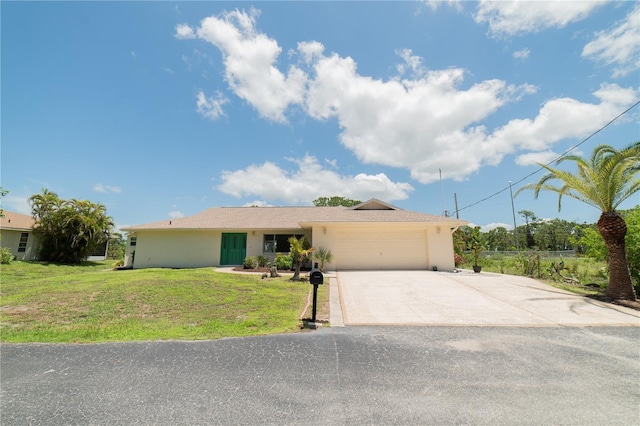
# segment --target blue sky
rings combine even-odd
[[[548,162],[588,137],[640,99],[640,8],[636,2],[444,2],[1,2],[2,142],[1,185],[11,193],[3,199],[3,208],[29,214],[28,197],[46,187],[63,198],[87,199],[104,204],[119,227],[194,214],[212,206],[275,205],[309,205],[316,197],[337,195],[364,200],[375,197],[405,209],[435,214],[453,210],[456,193],[461,218],[486,227],[513,223],[509,190],[481,203],[465,208],[538,170],[535,162]],[[598,210],[566,198],[559,214],[555,195],[524,192],[515,198],[515,210],[532,210],[538,217],[590,222],[597,220]],[[640,107],[636,107],[572,152],[586,154],[602,142],[621,148],[639,139]],[[640,203],[640,194],[620,206],[626,209]],[[539,179],[540,173],[512,187],[514,192],[525,183]]]

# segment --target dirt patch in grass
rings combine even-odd
[[[603,302],[622,306],[640,311],[640,301],[632,301],[628,300],[614,299],[601,295],[588,295],[587,297]]]

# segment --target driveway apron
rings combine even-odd
[[[640,311],[601,302],[564,291],[525,277],[489,273],[414,271],[345,271],[338,273],[338,283],[344,323],[348,325],[416,325],[473,326],[640,326]]]

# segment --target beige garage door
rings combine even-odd
[[[357,269],[380,270],[407,269],[427,269],[427,251],[425,231],[361,231],[342,231],[333,251],[337,270]]]

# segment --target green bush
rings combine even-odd
[[[118,259],[120,260],[117,260],[112,263],[112,267],[115,268],[120,267],[124,265],[124,260],[122,259]]]
[[[268,258],[267,258],[264,256],[260,255],[256,257],[256,260],[259,267],[266,267],[268,264]]]
[[[278,270],[289,270],[291,269],[293,265],[293,261],[290,255],[286,255],[278,254],[275,259],[274,262]]]
[[[257,259],[253,256],[249,256],[245,258],[243,265],[244,269],[253,269],[257,267],[258,263]]]
[[[14,256],[12,254],[10,249],[5,247],[1,247],[3,248],[0,248],[0,264],[9,264],[14,260]]]

